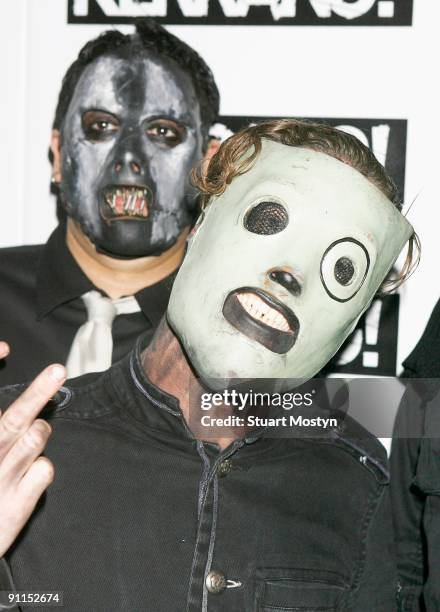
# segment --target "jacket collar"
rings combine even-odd
[[[148,337],[144,334],[138,340],[131,353],[105,373],[103,377],[110,377],[108,381],[104,383],[107,389],[110,382],[119,404],[124,406],[124,411],[126,415],[130,414],[136,421],[140,429],[146,427],[150,433],[154,430],[157,435],[165,435],[169,444],[185,447],[189,444],[195,448],[196,439],[186,422],[180,407],[179,400],[154,384],[146,375],[140,355],[147,344]],[[245,446],[249,448],[254,445],[252,443],[264,437],[265,429],[261,428],[257,431],[250,432],[244,439],[233,442],[235,447]],[[203,444],[209,453],[218,454],[218,445],[208,441]],[[265,440],[263,445],[258,445],[258,452],[265,450],[266,446],[272,446],[277,440]]]
[[[142,363],[141,354],[147,343],[145,337],[141,336],[138,340],[134,348],[128,357],[129,377],[131,380],[131,393],[137,400],[137,409],[143,411],[142,405],[145,405],[145,399],[148,406],[152,404],[157,408],[157,415],[158,421],[156,424],[160,429],[164,427],[174,429],[177,427],[182,431],[182,425],[187,437],[194,440],[194,436],[187,424],[180,407],[179,400],[158,387],[147,377]],[[244,444],[248,446],[264,437],[267,427],[259,427],[246,433],[239,445]],[[266,439],[264,444],[270,446],[277,441],[274,439]],[[208,441],[204,443],[208,447],[216,448],[217,445]],[[142,417],[140,412],[137,417]]]

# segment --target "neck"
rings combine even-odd
[[[158,256],[150,256],[131,259],[117,259],[97,252],[96,247],[83,232],[78,224],[73,219],[68,219],[66,241],[68,249],[81,269],[96,287],[104,291],[110,298],[115,299],[129,295],[133,295],[145,287],[155,284],[168,276],[179,267],[183,259],[188,228],[184,230],[172,247]]]
[[[210,392],[199,381],[193,370],[189,361],[178,339],[167,323],[166,317],[163,317],[150,344],[142,353],[142,365],[147,376],[152,383],[167,393],[178,399],[183,416],[197,439],[204,439],[203,433],[200,426],[200,418],[206,414],[201,409],[200,399],[203,393]],[[224,427],[220,427],[214,430],[222,434],[217,436],[210,433],[208,441],[217,443],[223,451],[241,432],[232,428],[228,430]],[[215,418],[228,416],[230,408],[222,405],[212,408],[209,412],[209,416]]]

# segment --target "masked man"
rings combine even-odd
[[[195,192],[189,181],[190,168],[202,158],[208,144],[208,131],[218,112],[218,92],[209,68],[193,49],[150,20],[142,19],[137,22],[134,36],[110,31],[87,43],[65,75],[56,111],[51,146],[53,165],[53,185],[58,192],[59,206],[65,219],[54,232],[46,245],[11,248],[1,250],[0,283],[4,297],[0,307],[0,338],[11,344],[11,354],[0,366],[0,385],[27,380],[47,364],[54,361],[67,362],[70,376],[104,369],[127,353],[138,334],[148,329],[151,336],[166,308],[175,272],[183,256],[186,236],[194,220]]]
[[[378,441],[349,419],[321,429],[317,438],[295,435],[299,430],[288,426],[282,439],[276,437],[283,424],[254,426],[247,422],[217,427],[213,434],[196,434],[194,424],[203,420],[200,398],[214,391],[236,391],[237,381],[267,389],[292,389],[293,379],[309,379],[328,361],[357,323],[413,230],[395,205],[393,186],[372,154],[352,136],[324,126],[296,121],[273,121],[249,128],[226,140],[198,184],[210,199],[190,242],[187,255],[175,281],[167,313],[148,348],[140,347],[104,374],[85,377],[63,387],[44,412],[54,430],[44,457],[39,457],[49,436],[49,424],[35,416],[65,380],[62,366],[47,368],[1,418],[1,554],[6,550],[32,511],[33,505],[57,469],[57,476],[9,554],[10,577],[20,591],[62,592],[65,610],[150,610],[171,612],[293,610],[338,610],[362,612],[391,612],[396,608],[386,455]],[[232,404],[213,398],[210,418],[236,417],[238,413]],[[4,407],[18,395],[18,389],[6,389],[1,396]]]

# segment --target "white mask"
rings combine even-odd
[[[226,379],[285,379],[284,387],[292,387],[292,379],[308,379],[318,372],[338,350],[368,306],[413,231],[412,227],[381,191],[351,166],[325,154],[308,149],[283,145],[265,139],[261,153],[251,170],[235,178],[223,194],[211,200],[201,225],[188,245],[188,252],[174,284],[168,309],[168,320],[183,345],[192,364],[200,378],[211,388],[223,387]]]

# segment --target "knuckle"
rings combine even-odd
[[[21,438],[22,442],[25,446],[31,450],[37,450],[44,446],[45,441],[44,437],[41,432],[34,428],[27,431],[25,435]]]
[[[23,430],[23,426],[21,418],[13,410],[8,410],[2,418],[0,423],[2,428],[7,435],[17,435],[21,434]]]
[[[39,420],[34,422],[22,438],[23,443],[28,447],[33,450],[38,450],[44,447],[47,441],[48,437],[50,433],[50,428],[48,424],[43,421]]]
[[[47,437],[52,433],[52,428],[50,425],[46,420],[42,419],[39,419],[35,420],[34,425],[36,427]]]

